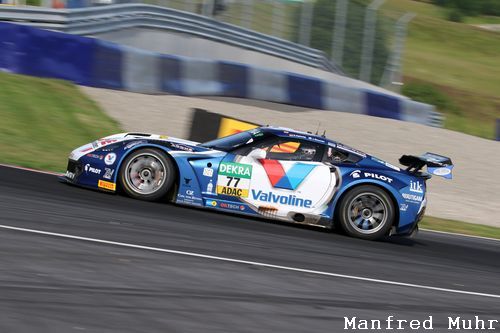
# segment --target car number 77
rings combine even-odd
[[[238,187],[239,181],[240,183],[241,178],[235,177],[227,177],[228,179],[227,185],[225,186],[230,187]],[[234,179],[234,185],[231,185],[231,184],[233,181]]]

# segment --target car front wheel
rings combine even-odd
[[[375,186],[369,185],[362,185],[351,190],[343,197],[339,205],[338,216],[338,221],[343,230],[350,236],[370,240],[376,240],[388,235],[394,221],[395,215],[395,210],[389,195],[383,190]]]
[[[138,199],[149,201],[155,201],[164,197],[173,185],[175,178],[175,169],[170,159],[163,153],[155,149],[146,148],[135,151],[125,158],[120,171],[120,182],[125,193],[131,197]]]

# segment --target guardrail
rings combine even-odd
[[[440,126],[440,115],[434,111],[434,106],[416,102],[402,96],[387,94],[374,89],[361,88],[346,85],[341,81],[326,81],[313,77],[254,67],[239,63],[192,58],[168,55],[127,47],[97,39],[34,28],[30,26],[0,22],[0,70],[28,75],[64,79],[83,85],[113,89],[121,89],[136,92],[155,94],[167,93],[189,96],[222,96],[261,100],[294,105],[303,107],[361,114],[413,122],[434,126]]]
[[[115,5],[77,9],[55,9],[28,7],[0,7],[0,21],[10,21],[46,29],[56,30],[78,35],[90,35],[134,27],[143,27],[161,29],[181,33],[185,33],[282,58],[313,67],[336,73],[342,74],[341,68],[330,62],[323,52],[315,49],[233,25],[217,21],[201,15],[164,7],[140,4],[119,4]]]

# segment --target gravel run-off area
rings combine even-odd
[[[273,103],[249,100],[225,98],[198,98],[167,95],[149,95],[111,90],[81,87],[84,92],[95,101],[111,116],[117,120],[125,131],[137,131],[161,134],[187,139],[190,130],[193,108],[199,108],[244,120],[257,123],[288,127],[313,132],[326,130],[327,137],[352,146],[397,165],[399,157],[404,154],[420,154],[428,151],[451,157],[455,166],[453,180],[446,180],[436,176],[428,182],[428,203],[427,214],[432,216],[500,227],[500,142],[480,138],[457,132],[405,122],[361,115],[303,108]]]

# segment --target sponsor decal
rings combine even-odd
[[[165,139],[163,140],[168,139],[168,136],[166,135],[159,135],[160,140],[161,139]]]
[[[246,208],[242,205],[241,205],[230,203],[221,202],[219,205],[221,208],[226,209],[236,210],[240,211],[240,210],[242,211]]]
[[[234,187],[224,186],[217,185],[217,194],[227,195],[231,196],[244,197],[244,198],[248,197],[248,194],[249,190],[247,189],[243,189]]]
[[[216,193],[225,195],[243,197],[248,197],[251,175],[252,177],[252,166],[249,164],[227,162],[223,162],[219,165],[216,192]],[[207,192],[211,193],[211,188],[209,191],[209,187],[213,186],[211,179],[207,187]]]
[[[98,140],[98,145],[101,146],[106,145],[117,142],[119,140],[115,139],[102,139]]]
[[[306,139],[306,137],[307,136],[298,134],[292,133],[287,134],[289,135],[289,137],[299,138],[304,139]],[[285,133],[287,133],[286,131]]]
[[[188,178],[185,178],[184,176],[184,183],[186,186],[190,186],[190,183],[192,179]]]
[[[402,197],[407,200],[407,201],[420,203],[423,200],[423,196],[422,195],[418,195],[406,193],[402,193]]]
[[[325,140],[315,137],[308,136],[307,138],[308,140],[315,141],[321,143],[325,143]]]
[[[235,177],[244,178],[250,179],[252,174],[252,167],[250,164],[246,164],[226,162],[222,162],[219,167],[219,174],[221,174],[227,176]]]
[[[372,157],[372,161],[373,160],[388,167],[397,171],[398,171],[402,170],[400,168],[389,163],[379,159],[375,157]]]
[[[124,150],[126,150],[134,147],[138,145],[147,143],[148,142],[144,140],[140,140],[138,141],[132,141],[128,143],[124,146]]]
[[[400,204],[400,211],[406,212],[409,206],[407,205],[409,204]]]
[[[283,195],[271,192],[264,192],[260,190],[258,191],[252,189],[251,193],[254,200],[270,203],[293,206],[309,208],[312,206],[312,200],[297,197],[293,194]]]
[[[99,175],[100,175],[102,170],[100,169],[95,168],[90,165],[91,164],[86,164],[84,167],[85,173],[90,173],[88,172],[93,173]]]
[[[193,150],[193,148],[183,145],[172,142],[170,142],[170,146],[173,148],[185,151],[192,152]]]
[[[114,173],[114,169],[106,168],[105,169],[105,174],[104,172],[103,178],[110,180],[112,177]]]
[[[211,168],[205,167],[203,170],[203,176],[210,177],[214,176],[213,175],[213,169]]]
[[[351,177],[356,179],[361,177],[361,172],[360,170],[356,170],[350,173],[350,175]]]
[[[117,157],[115,153],[109,153],[105,156],[104,161],[106,165],[113,165],[115,162]]]
[[[434,175],[443,177],[447,179],[452,179],[452,172],[453,166],[448,166],[444,167],[429,167],[427,168],[428,172]]]
[[[350,147],[344,145],[339,143],[337,143],[336,146],[341,149],[345,151],[353,153],[362,157],[366,157],[367,155],[364,153],[360,151]]]
[[[209,182],[207,185],[207,187],[206,192],[210,194],[212,193],[213,189],[213,184],[211,178]]]
[[[65,176],[70,179],[73,180],[75,178],[75,174],[73,172],[67,171],[66,170]]]
[[[214,200],[210,201],[207,201],[207,204],[211,206],[215,207],[217,206],[217,202]]]
[[[422,184],[418,181],[410,181],[410,191],[413,192],[419,193],[423,193],[423,191]]]
[[[101,160],[103,159],[103,155],[94,154],[92,153],[88,153],[90,154],[86,154],[86,156],[92,158]]]
[[[303,181],[311,172],[317,165],[312,164],[302,163],[295,163],[286,173],[280,162],[276,160],[266,160],[260,160],[261,165],[263,166],[269,180],[273,187],[291,190],[296,190]]]
[[[391,183],[393,182],[393,179],[389,177],[370,172],[361,172],[360,170],[356,170],[352,172],[351,171],[350,176],[355,179],[362,177],[360,176],[362,176],[365,178],[371,178],[381,180],[390,184]]]
[[[195,193],[194,192],[193,190],[186,190],[186,195],[191,196]]]
[[[116,189],[116,184],[114,183],[102,180],[99,180],[98,183],[98,187],[101,188],[108,190],[115,191]]]

